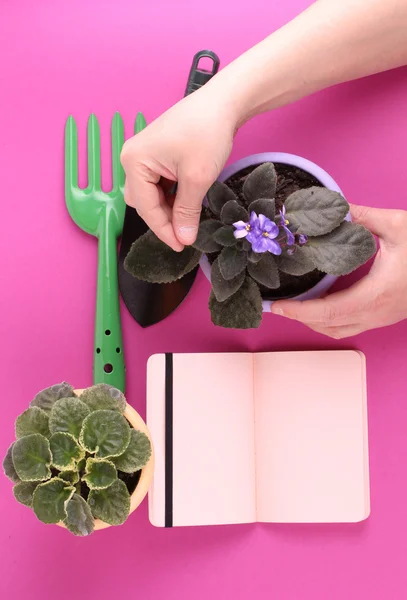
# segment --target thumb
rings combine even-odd
[[[362,225],[372,233],[385,241],[394,241],[395,231],[398,229],[397,224],[400,215],[405,212],[393,209],[380,209],[362,206],[352,205],[351,204],[350,209],[353,222]]]
[[[172,221],[174,232],[176,237],[182,244],[189,245],[193,244],[196,239],[199,225],[202,202],[209,187],[210,183],[197,182],[191,179],[184,178],[180,178],[178,185],[178,189],[173,208]]]

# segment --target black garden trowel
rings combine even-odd
[[[155,284],[137,280],[124,269],[124,261],[134,241],[147,231],[148,227],[134,208],[127,206],[126,208],[119,255],[118,271],[119,289],[125,304],[133,318],[143,327],[148,327],[163,320],[173,312],[182,302],[190,290],[196,277],[198,267],[179,280],[171,283],[161,284]],[[184,96],[189,95],[201,87],[217,73],[219,66],[219,58],[212,51],[201,51],[194,56]],[[199,69],[199,61],[203,58],[209,58],[213,65],[211,71]],[[140,126],[140,115],[135,128],[137,133]]]

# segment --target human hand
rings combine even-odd
[[[336,339],[340,339],[353,336],[368,330],[393,324],[407,318],[407,211],[377,209],[351,205],[352,220],[364,226],[379,238],[380,247],[369,274],[348,289],[333,294],[321,299],[305,301],[277,301],[272,306],[272,312],[303,323],[315,331]]]
[[[196,240],[202,202],[206,193],[221,171],[231,151],[236,124],[231,111],[226,109],[226,105],[215,91],[202,88],[175,105],[145,129],[125,143],[121,155],[122,164],[126,174],[125,197],[126,203],[134,207],[150,228],[160,239],[176,251],[181,251],[185,245],[190,245]],[[174,182],[178,182],[178,189],[175,199],[167,195]]]

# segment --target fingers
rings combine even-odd
[[[124,196],[126,203],[135,208],[141,217],[155,234],[166,244],[176,251],[182,251],[183,246],[174,234],[171,218],[171,210],[166,202],[163,191],[158,184],[144,180],[142,177],[138,177],[131,175],[126,180]]]
[[[194,243],[197,236],[203,199],[212,182],[200,181],[196,178],[180,176],[178,185],[178,189],[173,208],[172,219],[173,228],[175,236],[182,244],[189,245]]]
[[[372,296],[373,292],[368,277],[364,278],[346,290],[341,291],[320,299],[304,301],[288,300],[277,301],[272,305],[271,309],[274,314],[280,315],[290,319],[296,320],[306,324],[321,328],[355,325],[353,324],[358,323],[369,302],[373,302]]]
[[[365,227],[388,244],[392,245],[398,242],[400,236],[406,237],[407,217],[406,211],[390,209],[379,209],[361,206],[351,205],[350,208],[353,222],[357,223]]]
[[[352,300],[346,313],[344,307],[334,293],[333,295],[326,298],[306,301],[287,300],[289,301],[277,301],[272,306],[272,313],[291,319],[299,321],[307,324],[318,324],[322,326],[341,325],[342,321],[349,319],[349,313],[353,313],[357,307]]]
[[[363,206],[359,206],[351,204],[350,206],[350,210],[352,218],[352,221],[361,225],[362,225],[368,229],[375,235],[381,237],[387,233],[384,227],[382,227],[382,220],[380,217],[381,210],[369,207]]]
[[[282,314],[278,311],[284,310],[282,316],[300,321],[312,330],[323,335],[336,339],[342,339],[357,335],[369,328],[366,324],[362,323],[356,312],[346,314],[338,309],[338,304],[336,296],[343,294],[339,293],[325,299],[302,302],[291,301],[286,303],[285,307],[280,308],[283,302],[279,302],[272,306],[272,312],[278,314]],[[333,302],[327,302],[333,299]]]
[[[352,337],[357,335],[370,328],[358,325],[354,325],[335,327],[320,327],[309,325],[308,326],[310,329],[322,335],[338,340],[347,338]]]
[[[161,174],[153,162],[153,168],[149,167],[144,161],[140,160],[139,140],[145,131],[125,142],[120,156],[121,162],[126,174],[124,197],[126,203],[135,208],[140,216],[157,236],[161,240],[177,252],[182,251],[183,246],[174,234],[171,219],[171,210],[166,201],[163,189],[160,185],[161,175],[171,177],[171,173],[164,168]]]

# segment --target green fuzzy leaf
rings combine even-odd
[[[232,225],[236,222],[241,220],[245,222],[249,221],[249,216],[247,210],[241,206],[236,200],[231,200],[223,206],[221,214],[221,220],[224,225]]]
[[[211,278],[212,288],[217,301],[222,302],[226,300],[235,293],[242,285],[245,279],[246,274],[244,269],[237,275],[234,278],[227,280],[223,277],[219,267],[219,256],[212,265],[211,272]]]
[[[233,279],[240,273],[244,270],[247,264],[247,253],[235,247],[228,247],[223,249],[218,258],[219,262],[219,268],[222,275],[224,279],[229,280]]]
[[[54,385],[39,392],[31,402],[30,405],[31,407],[35,406],[44,410],[47,412],[50,411],[54,403],[61,398],[74,397],[75,395],[73,387],[69,384],[65,382]]]
[[[54,478],[49,481],[38,485],[33,495],[33,510],[39,520],[48,524],[54,524],[64,520],[66,516],[65,505],[74,494],[75,488],[71,486],[67,486],[66,482],[58,478]]]
[[[91,490],[87,502],[91,509],[93,516],[111,525],[120,525],[125,522],[130,512],[130,495],[124,482],[118,479],[112,485],[105,489],[101,490]]]
[[[67,470],[59,473],[58,477],[64,481],[68,482],[69,484],[73,486],[79,482],[79,474],[77,470]]]
[[[286,218],[289,222],[289,226],[292,231],[296,231],[309,236],[319,236],[329,233],[341,224],[349,210],[349,204],[342,195],[337,192],[329,190],[326,188],[313,186],[307,189],[298,190],[289,196],[285,202],[286,214]]]
[[[8,449],[5,457],[3,460],[3,468],[4,472],[8,479],[14,483],[19,483],[20,479],[14,467],[12,456],[12,450],[14,445],[14,441]]]
[[[300,276],[313,271],[315,266],[306,249],[302,247],[296,247],[294,253],[291,255],[285,253],[275,258],[279,270],[290,275],[296,276]]]
[[[249,253],[252,249],[251,243],[245,238],[242,238],[238,240],[238,242],[237,247],[241,250],[246,251],[244,252]]]
[[[243,194],[248,204],[256,200],[266,198],[274,198],[276,192],[277,180],[277,176],[275,168],[272,163],[264,163],[252,171],[247,177],[243,186]]]
[[[49,443],[48,439],[37,433],[20,438],[14,444],[12,450],[12,460],[18,476],[22,481],[43,481],[47,479],[51,476],[50,466],[52,460]]]
[[[133,473],[143,468],[149,461],[152,452],[150,440],[145,434],[132,428],[130,442],[124,453],[120,456],[112,459],[118,470],[127,473]]]
[[[49,421],[48,414],[43,410],[37,407],[30,407],[17,418],[15,425],[15,429],[16,437],[19,438],[35,433],[39,433],[45,437],[49,437],[50,433],[49,428]]]
[[[209,207],[211,211],[216,217],[220,216],[222,209],[225,204],[230,201],[237,201],[237,198],[233,191],[224,183],[216,181],[207,192],[207,198]]]
[[[256,263],[249,262],[248,267],[248,273],[256,282],[270,289],[277,289],[280,285],[280,279],[277,266],[273,256],[269,253],[264,253],[262,259]]]
[[[167,283],[175,281],[181,278],[197,266],[201,257],[201,252],[190,246],[186,246],[182,252],[175,252],[165,244],[158,239],[151,231],[148,231],[134,242],[124,262],[124,266],[125,270],[138,279],[153,283]]]
[[[126,401],[125,397],[121,391],[107,384],[101,383],[86,389],[81,396],[81,400],[89,407],[91,411],[100,410],[118,410],[122,415],[126,408]]]
[[[211,310],[212,321],[215,325],[227,328],[241,329],[258,328],[262,319],[262,300],[259,288],[251,278],[247,277],[245,281],[239,290],[232,296],[223,302],[217,301],[213,291],[211,293],[209,304],[210,312]]]
[[[75,535],[80,536],[86,536],[91,534],[94,530],[94,520],[89,506],[85,500],[78,494],[74,493],[65,506],[66,517],[63,522],[69,531]]]
[[[213,237],[214,239],[219,245],[228,247],[236,245],[237,241],[234,235],[235,228],[231,225],[223,226],[216,231]]]
[[[130,440],[130,428],[128,423],[124,417],[115,411],[103,410],[99,410],[90,414],[84,421],[80,437],[81,444],[89,453],[95,453],[97,458],[105,458],[119,456],[123,453],[129,444]]]
[[[262,198],[252,202],[249,206],[248,210],[249,216],[253,210],[257,215],[262,214],[270,220],[274,221],[275,217],[275,199],[266,199]]]
[[[104,459],[98,459],[88,458],[86,464],[86,472],[82,479],[85,481],[90,489],[103,489],[109,487],[117,478],[117,470],[115,465],[111,461]]]
[[[50,430],[52,434],[59,432],[70,433],[77,441],[79,437],[83,422],[87,415],[90,414],[91,410],[83,401],[77,398],[66,398],[56,401],[50,413],[49,424]]]
[[[343,222],[337,229],[326,235],[314,238],[309,238],[308,242],[304,249],[308,253],[314,264],[321,271],[336,276],[346,275],[352,272],[370,259],[376,253],[376,243],[372,234],[362,226],[357,224],[347,222]]]
[[[75,470],[77,461],[81,460],[85,454],[84,450],[80,447],[72,435],[64,432],[57,432],[50,437],[50,448],[52,456],[52,465],[56,468],[62,471],[66,470],[68,471]]]
[[[221,246],[214,240],[214,235],[217,230],[222,227],[221,222],[213,219],[209,219],[200,222],[197,238],[193,246],[201,252],[206,253],[212,253],[220,250]]]
[[[39,484],[39,482],[18,482],[13,488],[13,493],[16,500],[20,503],[31,508],[33,504],[33,495],[35,490]]]

